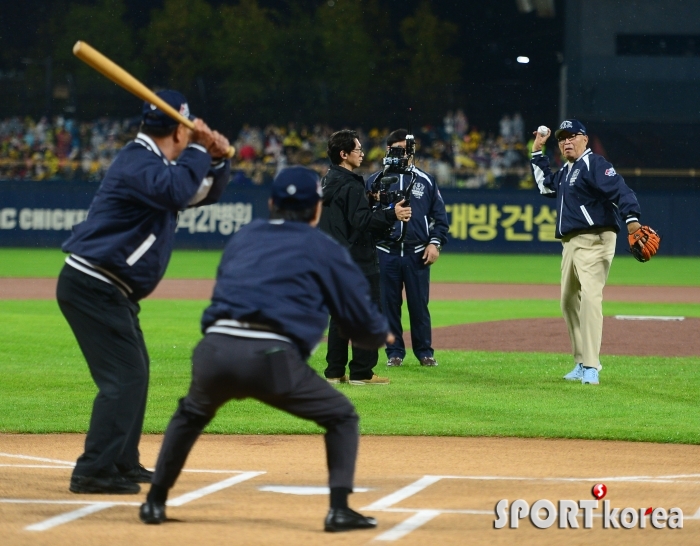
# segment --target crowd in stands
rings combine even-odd
[[[139,119],[113,120],[105,118],[90,122],[78,122],[58,117],[51,121],[44,118],[37,121],[15,117],[0,122],[0,179],[17,179],[40,180],[55,179],[99,181],[120,148],[137,134]],[[471,188],[496,188],[506,185],[517,187],[532,187],[528,158],[528,145],[522,117],[518,114],[504,115],[500,122],[498,134],[489,134],[469,125],[468,119],[462,110],[446,113],[441,125],[423,127],[415,131],[417,144],[416,164],[436,177],[440,185]],[[324,174],[329,164],[326,154],[326,143],[334,129],[325,125],[305,126],[290,124],[285,126],[271,125],[263,128],[244,125],[234,142],[237,149],[232,184],[258,185],[268,183],[280,169],[290,165],[304,164]],[[361,170],[364,174],[380,170],[385,152],[385,140],[390,128],[358,129],[360,140],[366,152],[365,161]]]
[[[30,118],[15,117],[0,121],[0,179],[21,179],[41,181],[51,179],[85,179],[99,181],[117,153],[125,144],[135,136],[138,126],[139,119],[115,120],[104,118],[90,122],[77,122],[73,120],[57,117],[51,121],[43,117],[37,122]]]

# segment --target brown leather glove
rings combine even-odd
[[[628,240],[630,247],[630,251],[635,258],[640,262],[647,262],[655,255],[659,248],[661,238],[650,226],[642,226],[634,232],[628,235]]]

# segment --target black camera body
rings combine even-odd
[[[383,209],[393,208],[395,204],[404,201],[402,206],[409,207],[412,191],[416,178],[416,174],[412,162],[415,151],[415,140],[412,134],[406,136],[406,148],[395,146],[389,148],[383,161],[384,169],[371,184],[371,192],[379,197],[379,206]],[[401,228],[399,237],[394,236],[395,229],[392,225],[387,232],[386,239],[396,242],[401,242],[405,235],[405,230]],[[403,189],[391,190],[391,186],[399,181],[399,175],[410,175],[410,181]]]
[[[373,183],[371,189],[373,194],[379,194],[379,204],[383,209],[390,208],[395,204],[405,199],[404,191],[398,190],[390,190],[391,185],[396,184],[399,180],[398,176],[385,176],[381,173]]]
[[[410,174],[412,170],[411,162],[416,150],[415,143],[415,137],[410,134],[406,136],[406,147],[393,146],[389,148],[386,155],[383,159],[384,170],[384,174],[392,173],[401,174]]]

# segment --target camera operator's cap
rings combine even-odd
[[[314,171],[305,167],[299,166],[284,168],[275,178],[272,183],[271,196],[273,203],[278,207],[282,209],[301,210],[310,208],[317,204],[322,198],[322,193],[319,175]]]
[[[582,123],[577,120],[573,119],[567,119],[562,122],[559,127],[555,132],[555,137],[558,138],[561,133],[567,133],[572,135],[580,133],[587,136],[586,128]]]
[[[142,119],[145,126],[152,127],[167,128],[176,126],[179,123],[154,105],[148,102],[144,102],[142,109]],[[162,99],[182,115],[192,121],[196,118],[191,115],[187,101],[183,94],[173,90],[163,90],[155,94]]]

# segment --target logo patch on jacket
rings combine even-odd
[[[411,192],[414,197],[418,198],[422,198],[423,194],[424,194],[425,188],[424,184],[420,183],[421,182],[416,182],[413,187]]]
[[[611,177],[616,175],[617,174],[614,168],[611,167],[605,171],[605,175]]]
[[[580,169],[576,169],[571,176],[571,177],[569,181],[569,186],[573,186],[580,172]]]

